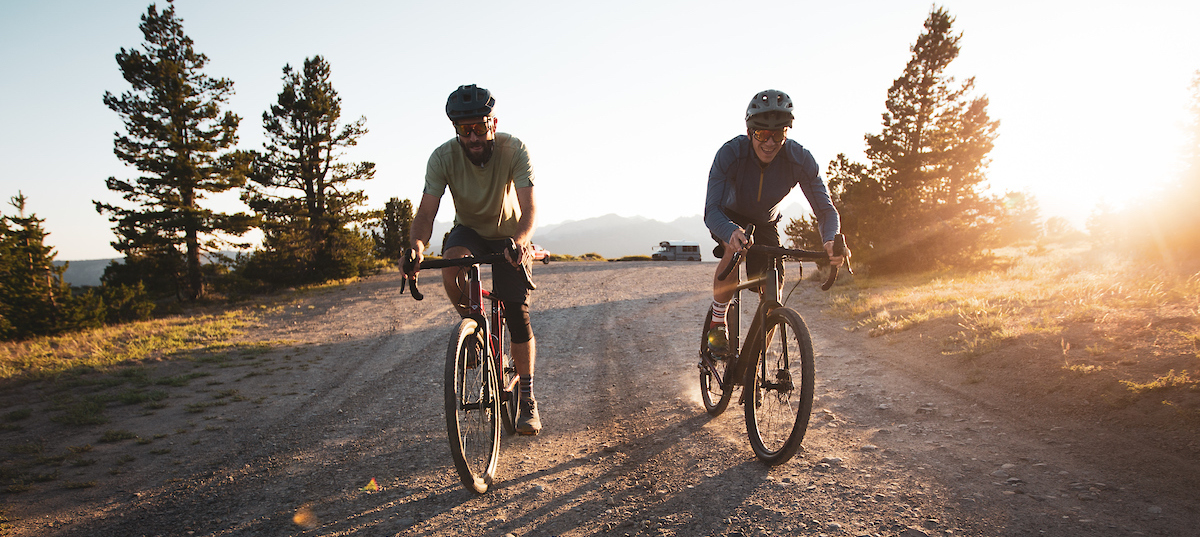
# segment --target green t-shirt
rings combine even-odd
[[[451,139],[437,148],[429,158],[423,193],[440,198],[449,186],[456,213],[454,223],[472,228],[486,239],[500,239],[513,236],[517,232],[521,211],[514,189],[533,186],[533,173],[526,147],[520,140],[506,133],[496,133],[492,155],[483,167],[472,164],[456,139]]]

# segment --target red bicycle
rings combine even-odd
[[[452,331],[446,355],[444,391],[448,440],[456,471],[467,489],[477,493],[487,492],[496,475],[502,423],[505,432],[515,434],[519,392],[517,372],[511,354],[509,341],[504,326],[503,305],[495,295],[482,287],[479,267],[484,264],[509,263],[502,253],[477,257],[425,260],[420,265],[421,269],[463,267],[467,270],[465,295],[469,312]],[[410,283],[413,297],[417,300],[424,299],[414,278]],[[535,288],[527,268],[524,272],[526,286],[531,290]],[[515,248],[510,246],[509,253],[515,257]]]

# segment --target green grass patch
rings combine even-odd
[[[204,377],[211,376],[211,373],[201,372],[194,372],[190,373],[156,379],[152,382],[156,385],[175,387],[183,387],[188,385],[191,380]]]
[[[42,444],[31,442],[27,443],[19,444],[8,446],[7,451],[12,454],[17,455],[36,455],[42,453],[45,448]]]
[[[29,418],[32,414],[32,410],[28,408],[22,408],[7,413],[3,415],[3,420],[9,422],[15,422]]]
[[[63,488],[70,490],[75,489],[81,489],[95,487],[98,483],[95,481],[77,482],[71,481],[67,481],[63,483]]]
[[[102,443],[113,443],[137,438],[136,434],[130,431],[121,429],[123,430],[108,430],[104,432],[98,441]]]
[[[63,413],[51,416],[50,420],[56,423],[78,426],[95,425],[107,423],[108,419],[104,414],[105,403],[103,399],[98,397],[87,397],[82,399],[73,401],[62,407]]]
[[[155,390],[147,391],[135,389],[128,389],[116,395],[115,399],[122,404],[129,405],[134,405],[162,401],[168,397],[167,392],[160,390]]]

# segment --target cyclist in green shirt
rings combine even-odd
[[[465,84],[450,94],[446,106],[446,112],[458,135],[435,149],[428,162],[423,195],[412,225],[411,238],[417,267],[429,242],[435,217],[445,190],[449,188],[456,212],[454,224],[443,246],[443,257],[453,259],[472,255],[479,256],[505,251],[511,239],[516,245],[517,259],[509,258],[510,264],[492,265],[493,291],[504,303],[505,319],[511,335],[514,364],[520,378],[520,398],[517,430],[519,434],[536,435],[541,429],[540,415],[532,390],[536,356],[536,345],[529,319],[529,293],[519,272],[530,266],[533,260],[531,241],[534,229],[536,206],[533,185],[534,176],[526,146],[514,136],[496,131],[497,119],[493,113],[495,100],[487,89]],[[464,276],[459,267],[442,269],[446,294],[462,316],[468,313],[463,306]]]

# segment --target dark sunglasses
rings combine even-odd
[[[757,129],[753,130],[753,137],[760,142],[765,142],[773,138],[777,143],[781,143],[787,138],[787,128],[776,130],[766,129]]]
[[[490,122],[486,122],[467,124],[455,124],[454,126],[457,134],[465,138],[470,136],[471,133],[481,137],[485,136],[490,128]]]

